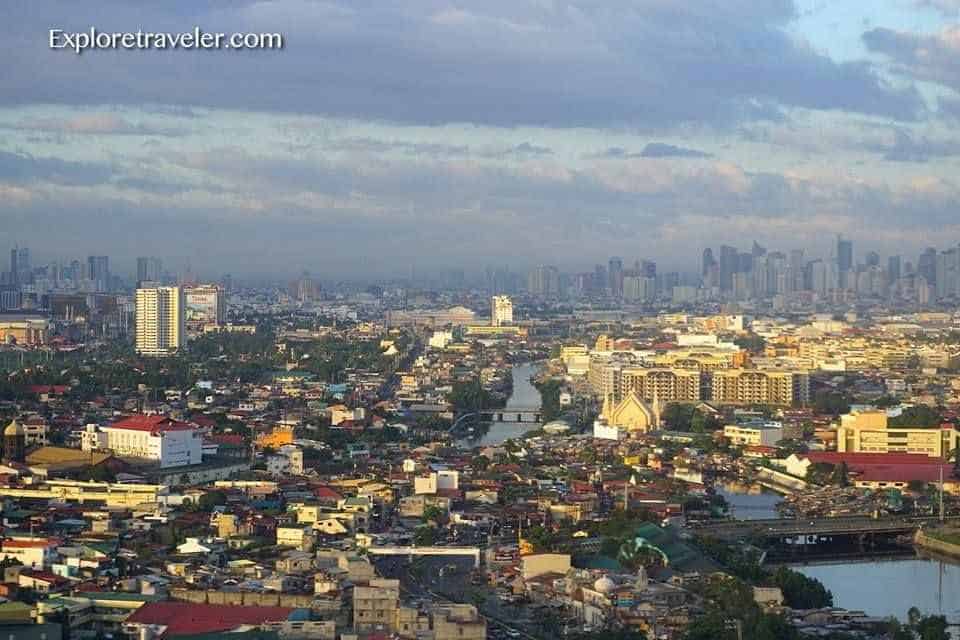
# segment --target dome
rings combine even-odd
[[[25,435],[25,431],[23,427],[15,419],[6,426],[3,432],[4,436],[14,436]]]
[[[608,576],[604,576],[594,581],[594,590],[604,594],[609,594],[616,588],[616,584]]]

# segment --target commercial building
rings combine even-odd
[[[137,288],[135,305],[136,323],[135,347],[138,353],[149,356],[170,356],[186,345],[185,322],[185,297],[183,289],[179,287],[161,287]]]
[[[137,282],[160,282],[163,275],[163,269],[162,262],[159,258],[153,257],[137,257]]]
[[[185,289],[185,324],[187,332],[191,335],[201,334],[208,326],[220,327],[226,323],[226,298],[224,290],[218,285],[199,285]]]
[[[42,315],[33,313],[2,313],[0,317],[0,344],[13,344],[33,346],[46,344],[49,337],[49,319]]]
[[[144,416],[140,415],[124,419],[109,426],[88,425],[81,437],[82,450],[86,451],[109,450],[119,457],[141,458],[158,462],[161,468],[199,464],[202,460],[202,433],[191,424],[173,420],[165,416]]]
[[[938,427],[893,427],[889,425],[889,418],[884,411],[873,411],[859,412],[855,411],[841,417],[841,421],[837,431],[837,451],[857,453],[908,453],[925,455],[930,457],[943,458],[957,448],[960,435],[953,424],[945,424]]]
[[[507,296],[493,296],[491,302],[491,326],[498,327],[513,324],[513,305],[511,299]]]
[[[742,446],[774,446],[783,439],[783,425],[778,422],[759,422],[757,423],[733,424],[724,426],[724,436],[729,439],[732,444]]]

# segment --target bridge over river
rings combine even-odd
[[[699,535],[706,535],[728,541],[751,539],[776,541],[803,536],[835,537],[855,537],[868,534],[875,535],[894,535],[911,534],[921,527],[938,523],[939,519],[935,517],[923,518],[886,517],[874,518],[865,516],[810,519],[784,519],[732,520],[706,524],[695,528]],[[946,519],[952,521],[960,521],[958,516]]]

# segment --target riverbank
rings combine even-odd
[[[921,548],[951,557],[955,559],[960,559],[960,531],[954,530],[918,530],[914,537],[914,544]]]

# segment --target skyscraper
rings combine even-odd
[[[135,321],[136,325],[135,342],[136,351],[141,355],[162,357],[174,354],[186,344],[185,319],[185,297],[183,289],[179,287],[159,287],[138,288],[136,292],[135,311]]]
[[[14,285],[19,285],[19,273],[18,250],[15,246],[10,253],[10,283]]]
[[[937,252],[935,248],[929,247],[920,254],[917,264],[917,273],[924,278],[929,285],[936,285],[936,268]]]
[[[162,276],[162,262],[159,258],[153,257],[137,257],[137,282],[153,282],[160,283]]]
[[[837,253],[836,258],[838,282],[840,288],[849,288],[852,284],[850,281],[850,273],[853,267],[853,244],[851,240],[844,240],[841,235],[837,237]]]
[[[894,284],[901,278],[901,256],[898,255],[888,256],[887,279],[889,284]]]
[[[491,326],[498,327],[511,325],[513,322],[513,307],[511,299],[506,296],[493,296],[491,300]]]
[[[88,278],[93,281],[96,291],[101,292],[108,291],[110,287],[110,281],[109,256],[88,256]]]
[[[724,245],[720,247],[719,272],[719,282],[720,288],[726,291],[732,290],[733,286],[733,274],[737,271],[739,264],[739,253],[735,247]]]
[[[610,257],[608,268],[609,287],[610,293],[612,297],[619,298],[623,298],[623,265],[621,257]]]

